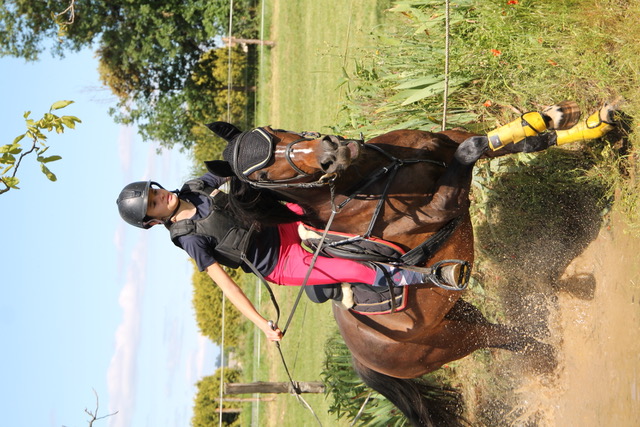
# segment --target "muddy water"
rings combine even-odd
[[[558,367],[549,374],[524,374],[513,393],[518,397],[509,417],[503,417],[498,424],[513,426],[526,426],[633,427],[640,426],[640,239],[624,233],[624,223],[614,215],[611,225],[603,227],[597,237],[566,267],[552,303],[548,304],[549,317],[547,325],[551,334],[544,340],[555,346],[558,351]]]
[[[564,277],[567,281],[567,290],[559,292],[555,335],[560,334],[560,364],[554,384],[549,390],[554,401],[549,419],[557,426],[640,426],[640,239],[625,234],[622,222],[615,218],[612,227],[605,227],[585,251],[568,266]],[[593,295],[577,295],[571,291],[570,277],[585,280],[592,276],[595,285]]]

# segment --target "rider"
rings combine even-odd
[[[197,179],[187,182],[180,191],[170,192],[154,181],[141,181],[132,183],[124,187],[117,200],[120,215],[127,223],[145,229],[163,223],[171,232],[172,241],[193,258],[200,271],[205,271],[241,313],[262,330],[271,341],[279,341],[283,335],[279,328],[272,329],[271,324],[256,309],[241,289],[221,266],[241,267],[248,272],[257,272],[270,282],[282,285],[302,285],[313,256],[300,245],[301,241],[297,231],[299,222],[294,221],[276,226],[261,226],[258,231],[244,229],[235,218],[225,212],[227,196],[218,189],[226,180],[209,172]],[[378,265],[373,266],[346,259],[318,257],[308,277],[307,285],[351,283],[364,283],[376,286],[387,286],[387,277],[391,277],[396,286],[430,282],[430,276],[411,271],[386,267],[386,273]],[[293,218],[302,219],[302,210],[298,205],[288,204],[289,209],[294,213]],[[244,253],[246,258],[240,257],[240,253]]]

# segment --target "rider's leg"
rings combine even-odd
[[[374,269],[364,264],[351,260],[336,258],[317,257],[313,269],[308,271],[314,256],[300,245],[301,241],[297,231],[298,223],[289,223],[278,226],[280,242],[278,261],[272,272],[265,278],[270,281],[282,285],[297,286],[303,284],[307,278],[306,285],[339,284],[344,282],[353,283],[373,283],[376,273]]]

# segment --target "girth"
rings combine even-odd
[[[351,259],[359,261],[368,261],[386,263],[402,266],[415,266],[428,260],[437,252],[457,228],[461,221],[460,216],[452,220],[421,244],[405,253],[403,249],[393,243],[374,237],[366,237],[331,231],[328,232],[320,252],[323,256]],[[324,231],[305,224],[300,226],[299,233],[303,243],[312,250],[315,251]]]

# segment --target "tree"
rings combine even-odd
[[[35,61],[48,45],[48,39],[59,39],[51,50],[58,55],[88,47],[96,47],[101,78],[120,99],[119,106],[111,111],[118,122],[139,124],[142,136],[146,139],[154,138],[167,147],[179,142],[188,147],[195,143],[194,128],[203,124],[207,116],[219,118],[213,99],[201,93],[202,85],[194,83],[191,77],[202,65],[202,57],[215,48],[215,36],[227,33],[229,0],[218,1],[198,0],[186,2],[179,0],[129,0],[89,1],[80,3],[72,9],[73,25],[62,22],[66,15],[57,1],[6,0],[0,8],[0,55],[12,55]],[[256,0],[234,0],[234,34],[244,37],[256,36]],[[224,83],[207,80],[207,88],[221,89]],[[64,37],[60,38],[61,28]]]
[[[202,334],[208,337],[217,344],[221,344],[222,321],[222,298],[223,294],[220,289],[205,272],[201,272],[194,268],[194,273],[192,279],[194,287],[193,302],[196,314],[196,321]],[[225,304],[225,347],[236,347],[242,330],[242,324],[244,319],[238,311],[231,303]],[[238,281],[241,273],[237,270],[227,270],[234,280]]]
[[[195,398],[194,413],[192,420],[192,427],[207,427],[219,424],[220,411],[222,408],[223,425],[229,426],[238,425],[238,412],[234,411],[224,413],[224,409],[234,409],[238,410],[242,407],[242,403],[235,401],[225,401],[220,405],[219,394],[220,396],[220,378],[222,370],[218,369],[213,375],[205,377],[197,383],[198,392]],[[240,371],[232,369],[224,368],[224,382],[229,383],[236,382],[240,377]]]
[[[51,112],[67,107],[74,101],[58,101],[52,105],[48,112],[39,120],[30,119],[31,112],[24,113],[27,131],[14,139],[12,143],[0,147],[0,184],[0,195],[12,189],[18,189],[19,179],[16,175],[23,159],[32,154],[36,154],[36,161],[40,163],[41,171],[52,181],[56,181],[56,177],[47,165],[62,158],[56,155],[44,155],[50,147],[46,145],[47,137],[43,132],[50,132],[54,130],[58,133],[63,133],[66,128],[74,129],[76,123],[82,122],[76,116],[57,116]],[[25,151],[21,143],[26,137],[30,142],[30,147]]]
[[[227,102],[229,98],[228,85],[228,48],[210,49],[202,55],[192,69],[191,73],[180,91],[169,91],[152,94],[146,97],[134,92],[129,98],[121,100],[117,108],[112,109],[112,114],[118,123],[138,123],[141,135],[146,139],[157,141],[168,148],[179,142],[184,148],[191,148],[196,144],[213,145],[220,146],[220,140],[203,125],[210,122],[223,119],[227,120]],[[247,55],[238,47],[232,50],[232,61],[231,114],[230,121],[241,127],[248,127],[250,119],[247,113],[248,93],[254,91],[254,87],[247,84]],[[128,79],[122,85],[129,84],[132,80]]]

